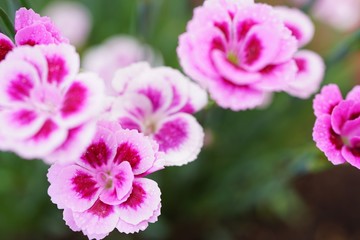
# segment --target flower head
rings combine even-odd
[[[180,36],[179,42],[178,53],[182,67],[187,74],[209,90],[211,96],[220,106],[234,110],[243,110],[263,105],[269,98],[269,94],[273,91],[279,91],[284,89],[288,82],[294,79],[296,72],[296,65],[292,58],[298,47],[297,39],[292,36],[291,32],[285,25],[282,19],[272,7],[264,4],[256,4],[251,1],[209,0],[202,6],[195,9],[193,19],[188,23],[186,32]]]
[[[149,223],[155,222],[160,213],[160,190],[155,182],[144,177],[148,174],[163,168],[162,154],[158,152],[158,145],[148,138],[134,130],[124,130],[116,123],[102,121],[98,123],[96,135],[81,157],[74,162],[63,165],[56,162],[49,170],[48,177],[50,184],[48,191],[52,201],[60,208],[64,210],[64,219],[69,227],[75,231],[81,231],[90,238],[101,239],[116,228],[121,232],[130,233],[145,229]]]
[[[185,77],[179,71],[165,67],[151,68],[147,63],[139,63],[118,71],[113,81],[114,89],[119,93],[119,97],[114,101],[111,111],[111,118],[116,119],[123,128],[131,129],[135,129],[151,137],[159,144],[160,150],[165,152],[166,165],[181,165],[189,162],[195,159],[203,144],[203,132],[202,128],[191,114],[203,108],[207,102],[207,97],[205,91]]]
[[[360,87],[355,87],[350,91],[344,100],[339,89],[334,83],[326,86],[322,89],[321,93],[316,96],[313,104],[316,121],[313,130],[313,138],[318,148],[325,153],[329,160],[334,164],[339,164],[347,162],[360,169],[360,130],[359,126],[360,120]]]
[[[3,140],[10,143],[10,149],[25,158],[42,158],[49,163],[61,158],[64,162],[73,155],[80,154],[82,150],[88,143],[95,130],[93,120],[103,109],[104,87],[102,81],[97,76],[90,73],[84,73],[78,74],[79,68],[79,57],[72,46],[66,44],[54,45],[20,46],[10,52],[0,64],[0,76],[1,80],[0,89],[0,123],[5,127],[0,129],[0,135]]]

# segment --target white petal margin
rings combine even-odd
[[[120,219],[125,222],[133,225],[137,225],[144,221],[152,220],[153,216],[157,213],[159,205],[161,201],[161,193],[159,188],[156,182],[152,180],[144,178],[136,178],[133,183],[133,188],[132,192],[126,202],[120,205],[119,206]]]
[[[291,95],[299,98],[306,99],[310,97],[313,94],[317,92],[323,79],[325,70],[325,65],[323,60],[317,53],[307,50],[301,50],[295,54],[294,58],[297,63],[298,67],[298,71],[296,75],[295,80],[290,82],[286,88],[285,91]]]
[[[178,113],[166,118],[158,124],[156,133],[153,137],[155,141],[159,144],[160,150],[165,152],[165,166],[180,166],[188,163],[196,159],[203,145],[204,138],[204,134],[203,129],[193,116],[185,113]]]
[[[312,39],[314,35],[315,29],[315,28],[310,18],[304,13],[298,9],[296,8],[290,8],[283,6],[276,6],[278,7],[274,7],[276,11],[284,21],[286,27],[291,31],[293,36],[298,40],[298,46],[301,47],[309,43]]]
[[[151,69],[150,65],[146,62],[138,62],[140,63],[135,63],[127,67],[118,69],[115,73],[115,75],[112,81],[112,86],[115,91],[119,94],[122,94],[125,90],[127,88],[127,84],[133,80],[133,79],[138,77],[138,76]]]

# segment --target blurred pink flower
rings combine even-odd
[[[314,5],[311,10],[311,14],[316,18],[328,24],[341,31],[349,31],[354,29],[360,26],[360,0],[342,0],[340,4],[334,5],[334,0],[316,0]],[[303,6],[311,1],[309,0],[290,0],[298,6]]]
[[[151,68],[147,63],[138,63],[122,69],[118,70],[113,82],[114,89],[118,92],[119,96],[114,102],[111,111],[111,118],[117,120],[123,128],[131,129],[135,129],[153,138],[159,145],[161,151],[165,152],[165,166],[175,165],[179,166],[195,160],[203,144],[204,133],[202,128],[196,120],[191,114],[196,112],[203,108],[207,102],[207,96],[205,91],[185,77],[177,70],[166,67]]]
[[[7,126],[0,129],[0,137],[9,147],[13,151],[25,158],[41,158],[50,163],[56,160],[67,161],[73,156],[79,155],[89,142],[95,130],[95,125],[91,122],[103,109],[104,87],[102,81],[90,73],[84,73],[78,74],[79,68],[79,57],[72,46],[65,44],[51,45],[21,46],[12,50],[0,64],[0,122],[2,126]]]
[[[162,61],[160,56],[157,54],[148,46],[139,42],[137,39],[130,36],[118,35],[110,38],[100,45],[92,47],[84,53],[83,64],[84,69],[96,72],[105,80],[106,89],[109,94],[114,94],[111,86],[111,82],[117,69],[129,66],[130,64],[142,61],[146,61],[153,65],[160,65]]]
[[[21,8],[16,11],[15,18],[15,28],[16,32],[15,37],[16,46],[12,41],[9,37],[1,33],[0,34],[0,62],[4,59],[6,55],[18,45],[29,45],[31,46],[41,44],[53,44],[68,43],[68,40],[62,37],[59,31],[56,27],[51,21],[48,17],[42,17],[31,9],[27,10],[26,8]]]
[[[308,98],[318,90],[323,79],[325,69],[325,65],[321,57],[315,52],[307,50],[300,50],[294,55],[294,59],[297,66],[297,73],[293,81],[289,81],[284,90],[291,95],[301,98]],[[286,27],[290,30],[292,34],[298,41],[298,46],[303,47],[311,41],[314,35],[314,26],[309,17],[299,10],[295,8],[279,7],[275,7],[276,11],[282,18]]]
[[[334,164],[341,164],[347,162],[360,169],[360,130],[359,126],[360,120],[360,87],[358,86],[354,87],[347,95],[346,99],[343,99],[340,91],[337,85],[331,84],[326,86],[322,89],[321,93],[316,96],[313,104],[316,121],[313,130],[313,138],[318,148],[323,151],[329,160]]]
[[[158,145],[150,139],[133,130],[123,130],[117,123],[107,122],[99,122],[96,135],[81,157],[74,162],[64,165],[57,163],[51,166],[47,175],[50,183],[48,193],[53,201],[60,209],[64,209],[64,219],[69,227],[75,231],[81,231],[91,239],[102,239],[116,228],[121,232],[131,233],[146,229],[149,223],[155,222],[160,214],[160,190],[156,182],[144,177],[148,174],[163,168],[162,154],[158,152]]]
[[[82,46],[86,41],[91,29],[92,23],[92,18],[90,13],[86,6],[79,2],[61,1],[55,1],[48,4],[43,11],[44,15],[49,16],[56,25],[59,28],[63,35],[69,39],[70,43],[76,46]]]
[[[264,4],[256,4],[251,1],[211,0],[204,1],[204,5],[195,9],[193,19],[188,23],[186,32],[180,36],[177,50],[181,65],[186,73],[209,91],[212,98],[222,107],[231,109],[235,111],[254,108],[266,104],[272,91],[283,91],[288,83],[294,79],[297,70],[295,62],[292,58],[298,48],[296,40],[272,7]]]

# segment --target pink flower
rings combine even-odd
[[[288,82],[293,80],[297,70],[295,62],[292,58],[298,47],[296,40],[272,7],[264,4],[256,4],[251,1],[210,0],[212,1],[205,1],[204,5],[195,9],[193,19],[188,23],[186,32],[180,36],[179,45],[177,50],[181,65],[187,74],[209,90],[211,96],[221,107],[230,108],[235,111],[249,109],[263,105],[268,101],[270,92],[281,91],[287,86]]]
[[[158,145],[148,138],[133,130],[124,130],[116,123],[102,121],[98,123],[96,135],[81,157],[74,162],[63,165],[56,163],[51,166],[47,175],[50,183],[48,193],[53,201],[60,209],[64,209],[64,219],[69,227],[75,231],[81,231],[90,238],[102,239],[116,228],[121,232],[130,233],[145,229],[149,223],[155,222],[160,214],[160,190],[156,182],[144,177],[148,174],[163,168],[162,154],[158,152]]]
[[[322,89],[321,93],[316,96],[313,104],[316,121],[313,130],[313,138],[318,148],[323,151],[329,160],[334,164],[341,164],[347,162],[360,169],[360,87],[358,86],[354,87],[347,95],[346,99],[342,98],[339,88],[334,83],[326,86]]]
[[[68,43],[68,40],[61,35],[60,32],[50,19],[51,18],[46,17],[42,17],[31,9],[21,8],[16,12],[15,19],[15,29],[16,33],[15,37],[15,41],[17,45],[32,45],[30,46],[41,44],[53,44]]]
[[[31,9],[27,10],[26,8],[20,8],[15,15],[15,28],[16,32],[15,37],[16,46],[10,38],[0,32],[0,61],[2,61],[9,52],[18,45],[27,45],[52,44],[68,43],[68,40],[62,37],[59,31],[56,27],[51,21],[48,17],[42,17]]]
[[[153,65],[160,65],[162,61],[160,56],[149,46],[143,44],[133,37],[124,35],[118,35],[110,38],[100,45],[92,47],[85,52],[83,60],[83,68],[98,73],[105,82],[107,93],[112,95],[115,93],[112,89],[111,82],[117,69],[122,68],[141,61],[146,61]]]
[[[65,44],[51,45],[22,46],[14,48],[0,64],[0,124],[5,127],[0,128],[0,137],[10,145],[10,149],[25,158],[42,158],[49,163],[56,160],[67,161],[73,156],[79,155],[88,144],[95,130],[94,119],[103,109],[104,89],[103,83],[97,76],[90,73],[84,73],[78,74],[79,68],[79,57],[72,46]]]
[[[63,35],[69,38],[71,44],[78,46],[82,46],[86,41],[91,29],[92,21],[91,15],[87,7],[79,2],[67,1],[57,1],[49,3],[43,11],[45,15],[50,17],[55,24],[61,31]]]
[[[308,98],[318,90],[323,79],[325,69],[325,65],[321,57],[315,52],[307,50],[300,50],[293,56],[298,70],[294,80],[288,82],[288,84],[284,90],[291,95],[301,98]],[[314,35],[314,26],[309,17],[297,9],[284,7],[275,7],[276,11],[282,18],[286,27],[290,30],[292,34],[298,41],[298,46],[302,47],[310,42]]]
[[[120,94],[113,104],[111,111],[111,118],[117,120],[123,128],[131,129],[135,129],[153,138],[159,145],[161,151],[165,152],[165,165],[182,165],[194,160],[197,156],[203,144],[203,140],[204,134],[202,128],[196,120],[191,114],[198,111],[206,105],[207,101],[207,97],[205,91],[185,77],[179,71],[166,67],[160,67],[151,69],[149,65],[145,63],[138,63],[118,71],[113,81],[114,89]]]

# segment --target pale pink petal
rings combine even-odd
[[[141,133],[134,130],[123,130],[120,135],[118,133],[116,137],[117,141],[116,154],[114,158],[114,163],[119,164],[124,161],[129,162],[132,168],[134,175],[138,175],[143,173],[150,169],[153,165],[156,159],[155,153],[152,144],[150,140]]]
[[[346,100],[352,100],[356,102],[360,102],[360,86],[354,86],[351,91],[349,91],[346,97]]]
[[[126,202],[122,203],[119,207],[119,215],[121,220],[132,225],[136,225],[151,218],[158,209],[161,200],[160,197],[161,193],[159,188],[156,182],[152,180],[144,178],[140,178],[134,180],[132,192]]]
[[[6,60],[23,60],[31,64],[36,70],[38,74],[39,79],[42,80],[47,78],[48,71],[48,67],[47,62],[44,56],[38,47],[20,46],[21,47],[17,47],[7,56]]]
[[[317,92],[323,79],[325,70],[325,66],[324,62],[320,56],[314,52],[307,50],[301,50],[295,54],[294,59],[298,69],[296,76],[294,81],[289,82],[289,84],[286,88],[285,91],[294,96],[305,99],[309,97],[316,92]]]
[[[7,127],[2,127],[0,131],[2,136],[6,136],[7,138],[18,139],[24,139],[29,138],[38,132],[43,125],[46,119],[45,116],[42,115],[30,108],[14,108],[16,109],[10,108],[12,109],[5,109],[0,112],[0,125]]]
[[[158,208],[150,219],[143,221],[138,224],[134,225],[126,222],[121,219],[119,219],[119,221],[117,225],[117,229],[121,232],[128,234],[131,233],[138,233],[139,231],[143,231],[148,227],[149,223],[153,223],[157,221],[157,218],[160,214],[161,204],[159,204]]]
[[[46,45],[55,43],[53,38],[50,32],[48,32],[45,26],[41,23],[35,23],[35,24],[19,30],[16,32],[15,39],[16,44],[20,46],[21,45],[27,45],[32,46],[36,45],[45,44]]]
[[[190,82],[189,87],[188,98],[187,102],[183,108],[180,111],[192,114],[193,113],[200,111],[202,109],[207,105],[208,101],[208,97],[206,91],[201,87],[197,84],[193,82]]]
[[[67,127],[75,127],[84,122],[94,117],[98,116],[99,113],[104,110],[105,105],[104,86],[102,80],[98,78],[95,74],[89,73],[81,73],[76,76],[72,83],[69,86],[64,94],[64,97],[58,118],[61,119],[61,124]]]
[[[40,15],[34,12],[32,9],[21,8],[16,11],[15,22],[14,26],[16,31],[17,31],[27,26],[31,25],[37,21],[40,21],[41,19]]]
[[[57,45],[52,44],[50,45],[45,45],[39,46],[42,52],[45,56],[47,62],[48,68],[47,82],[51,84],[55,84],[59,86],[67,86],[68,82],[73,80],[74,76],[78,73],[79,69],[79,56],[76,52],[75,48],[72,46],[67,44],[63,44]]]
[[[0,33],[0,61],[2,61],[6,56],[15,46],[11,39],[2,33]]]
[[[135,63],[127,67],[121,68],[119,68],[116,72],[111,85],[115,91],[119,94],[125,93],[124,92],[127,87],[127,84],[140,75],[145,72],[151,69],[149,63],[145,62],[138,62],[140,63]]]
[[[217,81],[213,83],[209,87],[209,91],[212,98],[216,101],[218,105],[224,108],[229,108],[235,111],[250,109],[260,106],[267,102],[268,98],[268,93],[254,88],[247,85],[243,86],[234,84],[228,81],[222,79]]]
[[[314,113],[316,117],[319,117],[325,114],[329,116],[332,112],[335,106],[339,104],[339,102],[343,100],[340,90],[337,85],[333,84],[330,84],[323,87],[320,93],[316,95],[314,99],[313,104]]]
[[[104,203],[99,200],[97,200],[91,208],[84,212],[73,212],[73,215],[76,225],[80,227],[85,234],[92,236],[102,236],[109,233],[109,232],[113,231],[117,224],[119,217],[119,212],[115,206],[108,205]]]
[[[275,65],[270,65],[261,70],[262,77],[261,75],[262,80],[253,84],[254,87],[260,89],[268,91],[278,91],[286,89],[288,83],[294,81],[295,77],[296,77],[297,67],[295,61],[291,60],[289,61],[281,64]]]
[[[183,113],[178,113],[164,119],[164,121],[160,122],[157,130],[153,138],[159,145],[159,150],[165,152],[165,166],[172,166],[174,165],[179,166],[195,160],[203,144],[204,133],[202,128],[193,116]]]
[[[356,148],[344,147],[342,150],[342,155],[346,161],[356,168],[360,169],[360,151]]]
[[[65,141],[68,134],[67,130],[59,127],[56,123],[49,119],[47,119],[37,133],[31,137],[20,142],[12,146],[12,150],[16,153],[24,158],[30,159],[33,158],[42,158],[46,156],[52,152],[57,148]]]
[[[67,208],[65,208],[63,212],[63,218],[67,226],[69,226],[69,228],[73,231],[78,232],[76,231],[81,231],[81,230],[76,224],[73,217],[73,211],[71,209]]]
[[[104,187],[104,191],[100,195],[99,199],[104,203],[111,205],[117,205],[125,201],[131,193],[132,185],[134,178],[134,174],[132,173],[132,169],[130,163],[125,161],[117,166],[112,170],[113,178],[111,179],[106,179],[106,176],[104,176],[105,182],[103,183]]]
[[[0,80],[1,78],[0,87],[0,103],[2,106],[12,104],[18,102],[30,105],[30,99],[31,93],[36,86],[40,81],[35,68],[31,65],[23,61],[16,61],[11,60],[0,63]]]
[[[240,65],[250,72],[254,72],[259,70],[270,64],[277,54],[279,50],[280,36],[274,33],[273,25],[267,24],[269,25],[261,24],[263,25],[258,25],[251,28],[245,37],[243,45],[240,51],[241,62],[243,63]]]
[[[299,47],[301,47],[305,45],[310,42],[314,35],[314,26],[310,18],[305,14],[298,9],[294,8],[290,8],[282,6],[276,6],[275,9],[279,15],[283,18],[285,25],[291,32],[293,36],[297,39]]]
[[[332,129],[330,117],[329,115],[323,114],[324,115],[318,116],[313,129],[313,140],[315,141],[316,145],[320,150],[324,152],[329,161],[336,165],[341,164],[345,162],[345,160],[341,152],[343,147],[343,143],[340,136],[333,131],[335,130]]]
[[[59,164],[56,164],[49,168],[48,174],[48,178],[50,185],[48,189],[48,193],[51,198],[51,201],[58,205],[58,207],[63,209],[68,208],[74,211],[83,211],[87,210],[92,207],[98,198],[101,190],[97,180],[93,173],[86,169],[79,166],[73,165],[55,166]]]
[[[80,158],[81,154],[85,151],[86,147],[90,144],[95,134],[96,126],[95,122],[88,122],[77,127],[70,129],[67,136],[66,140],[57,148],[50,154],[43,158],[44,162],[51,163],[57,162],[62,163],[67,163],[72,162]]]

